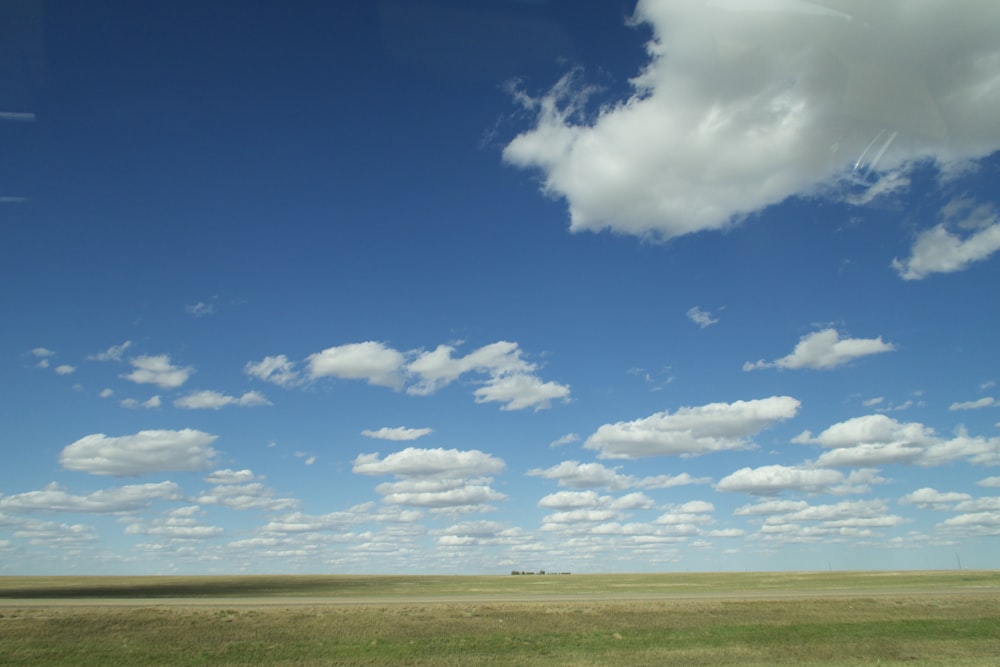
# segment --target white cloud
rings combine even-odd
[[[405,387],[409,395],[427,396],[454,382],[465,374],[474,373],[488,376],[474,392],[476,402],[500,402],[502,410],[517,410],[531,407],[537,410],[550,407],[552,400],[569,400],[569,386],[540,380],[535,373],[537,365],[525,361],[517,343],[502,341],[483,346],[462,357],[453,357],[455,347],[440,344],[435,350],[403,353],[378,342],[368,341],[332,347],[309,356],[305,361],[310,379],[329,377],[366,380],[370,384],[400,390]],[[244,371],[249,375],[284,386],[298,384],[299,377],[292,363],[283,354],[247,364]]]
[[[99,475],[123,476],[166,471],[195,471],[209,468],[216,453],[211,447],[217,436],[191,429],[178,430],[145,430],[132,435],[110,437],[103,434],[89,435],[65,447],[60,454],[60,462],[64,468]]]
[[[719,481],[714,488],[723,492],[739,492],[757,495],[773,495],[788,491],[794,491],[810,493],[819,493],[841,484],[845,481],[844,475],[838,471],[827,469],[792,467],[781,465],[771,465],[755,468],[745,467],[730,474]]]
[[[354,461],[353,471],[358,474],[373,475],[395,475],[400,481],[379,484],[375,490],[383,496],[383,502],[390,505],[405,505],[428,508],[435,512],[456,513],[479,512],[494,509],[488,503],[505,499],[505,495],[490,488],[492,478],[488,476],[502,471],[506,465],[502,460],[478,450],[457,450],[408,448],[380,459],[379,453],[358,455]]]
[[[431,433],[433,429],[427,428],[384,427],[374,430],[364,430],[360,433],[366,437],[394,441],[410,441],[418,439]]]
[[[130,409],[144,408],[149,409],[160,408],[162,401],[159,395],[154,395],[145,401],[141,402],[133,398],[127,398],[120,401],[120,406]]]
[[[901,0],[845,6],[846,13],[790,1],[757,3],[639,0],[633,20],[650,25],[655,36],[647,46],[649,61],[632,81],[633,93],[627,100],[607,102],[590,114],[585,99],[592,91],[570,74],[539,99],[516,90],[515,98],[536,115],[535,125],[512,140],[502,153],[506,163],[542,171],[544,192],[567,201],[572,231],[609,229],[635,235],[668,238],[703,230],[724,228],[789,197],[825,194],[861,203],[905,186],[907,167],[920,160],[933,160],[943,172],[1000,148],[1000,131],[990,110],[1000,107],[1000,48],[990,27],[1000,23],[1000,5],[974,0],[923,5]]]
[[[98,394],[102,398],[107,398],[111,397],[114,393],[114,391],[109,388],[105,388]]]
[[[900,504],[913,505],[921,509],[944,510],[949,510],[954,509],[957,504],[972,498],[969,494],[956,492],[941,492],[929,487],[924,487],[908,494],[900,498]]]
[[[329,377],[366,380],[371,385],[383,386],[398,390],[402,388],[404,381],[402,374],[405,358],[403,354],[378,342],[368,341],[361,343],[357,343],[331,347],[309,356],[307,362],[311,378]]]
[[[43,347],[37,347],[31,350],[32,355],[38,358],[44,358],[54,356],[56,353],[53,351]]]
[[[830,467],[870,466],[894,463],[933,466],[963,459],[975,464],[992,465],[1000,462],[1000,438],[970,437],[962,430],[949,440],[936,435],[933,429],[916,422],[902,423],[882,414],[854,418],[832,425],[815,437],[807,431],[794,438],[793,442],[804,444],[818,444],[829,449],[817,459],[816,465]]]
[[[213,472],[204,479],[214,486],[211,490],[198,496],[195,501],[201,504],[226,506],[238,510],[260,509],[268,511],[285,511],[299,507],[299,501],[291,498],[276,498],[274,490],[259,482],[251,470],[245,469],[237,471],[224,469]]]
[[[996,487],[1000,488],[1000,476],[992,476],[984,479],[977,482],[978,485],[986,487]]]
[[[849,338],[841,339],[838,332],[832,328],[803,335],[792,353],[773,362],[758,361],[745,363],[743,367],[744,371],[775,367],[793,369],[807,368],[816,369],[831,369],[861,357],[895,350],[894,344],[883,342],[882,338],[866,339]]]
[[[1000,219],[991,204],[979,205],[964,198],[953,202],[942,210],[945,221],[919,234],[915,241],[909,258],[902,261],[896,258],[891,265],[904,280],[920,280],[933,273],[949,273],[967,269],[969,265],[987,259],[1000,249]]]
[[[477,403],[495,402],[502,403],[501,410],[518,410],[531,407],[537,410],[550,408],[552,400],[568,400],[570,393],[570,387],[552,381],[544,382],[536,376],[524,373],[518,373],[493,377],[483,386],[475,390],[474,395]]]
[[[580,441],[580,436],[575,433],[569,433],[549,443],[549,447],[555,448]]]
[[[109,347],[106,351],[87,356],[87,360],[94,361],[120,361],[124,353],[132,344],[132,342],[128,340],[119,345]]]
[[[719,322],[718,318],[714,318],[710,312],[702,310],[699,306],[694,306],[687,311],[687,317],[693,322],[703,328],[710,326]]]
[[[74,373],[77,368],[71,365],[65,364],[63,365],[57,366],[54,370],[56,374],[63,375],[68,375]]]
[[[452,478],[493,474],[501,472],[505,466],[503,460],[478,450],[434,449],[422,449],[410,447],[382,458],[378,453],[368,454],[360,454],[354,459],[353,470],[356,474],[376,475],[423,476],[442,476]]]
[[[259,362],[248,362],[243,370],[247,375],[285,387],[291,386],[299,382],[299,375],[294,369],[295,364],[284,355],[268,356]]]
[[[569,459],[547,469],[532,469],[525,473],[529,476],[537,476],[558,481],[559,486],[574,488],[605,488],[611,490],[622,490],[630,488],[641,488],[652,489],[706,483],[711,481],[707,478],[695,478],[686,473],[675,475],[659,475],[647,477],[636,477],[619,473],[617,468],[608,468],[599,463],[580,463]]]
[[[196,506],[189,506],[171,510],[162,518],[149,521],[143,519],[130,523],[125,530],[125,534],[144,535],[163,538],[173,541],[203,540],[219,536],[224,533],[223,527],[207,525],[197,518],[200,509]]]
[[[978,409],[997,405],[996,400],[992,397],[986,397],[973,401],[952,403],[949,407],[950,411]]]
[[[599,451],[599,458],[632,458],[669,455],[690,456],[725,450],[744,449],[751,445],[749,438],[764,429],[795,416],[800,405],[799,400],[786,396],[775,396],[764,399],[709,404],[692,408],[682,407],[674,413],[662,412],[634,421],[603,425],[586,440],[583,447]]]
[[[171,389],[176,388],[184,384],[193,372],[193,368],[189,367],[182,368],[173,365],[168,355],[159,355],[155,356],[141,356],[128,360],[135,370],[123,377],[136,383],[143,384],[153,384],[163,389]]]
[[[536,410],[548,408],[553,400],[569,400],[570,387],[553,382],[544,382],[534,374],[538,366],[524,360],[518,344],[513,342],[501,341],[478,348],[463,357],[453,357],[454,347],[440,344],[434,351],[420,353],[407,367],[407,372],[417,377],[417,382],[408,388],[407,392],[414,395],[428,395],[455,381],[464,374],[471,373],[485,374],[489,376],[485,383],[474,392],[477,402],[500,402],[502,410],[516,410],[532,407]]]
[[[12,512],[40,512],[49,513],[62,512],[102,514],[131,512],[148,507],[154,500],[176,500],[180,498],[180,487],[172,482],[164,482],[124,486],[116,488],[100,490],[86,495],[73,495],[55,483],[48,485],[42,490],[7,496],[0,495],[0,510]]]
[[[197,318],[212,315],[216,312],[216,304],[213,302],[208,303],[204,302],[198,302],[194,304],[185,306],[185,311],[190,315]]]
[[[244,407],[272,405],[262,394],[255,391],[249,391],[238,397],[232,396],[209,390],[205,390],[191,393],[174,401],[174,406],[186,409],[210,409],[217,410],[223,407],[234,405]]]

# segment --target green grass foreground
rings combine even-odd
[[[456,665],[479,664],[556,665],[620,664],[637,665],[858,665],[867,664],[1000,665],[1000,572],[962,572],[922,573],[697,574],[464,577],[366,577],[0,578],[0,665],[304,665],[359,664]],[[364,599],[363,604],[337,604],[336,598]]]

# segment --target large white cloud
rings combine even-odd
[[[847,363],[857,358],[895,350],[894,344],[884,342],[881,337],[870,339],[847,338],[841,339],[837,329],[829,328],[802,336],[791,354],[771,362],[760,361],[744,363],[743,370],[747,371],[772,367],[794,369],[808,368],[815,369],[830,369]]]
[[[64,468],[100,475],[124,476],[166,471],[197,471],[209,468],[216,453],[210,446],[218,436],[191,429],[177,430],[145,430],[132,435],[113,437],[102,434],[88,435],[65,447],[60,454],[60,462]]]
[[[620,232],[666,238],[708,229],[720,229],[792,196],[825,193],[843,196],[850,201],[865,202],[882,193],[907,186],[906,165],[930,158],[945,170],[960,161],[979,158],[1000,149],[1000,129],[993,113],[1000,105],[1000,44],[994,27],[1000,23],[1000,6],[991,0],[842,2],[813,3],[796,0],[639,0],[634,19],[653,28],[647,66],[632,80],[633,94],[588,116],[585,97],[593,91],[571,74],[540,98],[518,91],[517,98],[536,115],[535,126],[510,141],[502,155],[509,164],[542,171],[545,193],[567,201],[572,231],[610,229]]]
[[[663,412],[633,421],[603,425],[585,441],[584,447],[599,451],[599,458],[616,458],[629,459],[650,456],[674,455],[689,456],[724,450],[743,449],[750,446],[750,437],[764,429],[795,416],[800,405],[799,400],[786,396],[774,396],[769,398],[729,403],[714,403],[696,407],[682,407],[673,413]]]

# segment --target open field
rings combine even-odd
[[[117,664],[178,665],[479,664],[734,664],[885,664],[1000,665],[1000,572],[956,572],[583,575],[464,577],[287,576],[264,577],[0,578],[0,665]]]

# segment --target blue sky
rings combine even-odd
[[[986,0],[939,3],[887,0],[874,7],[806,0],[576,3],[551,0],[365,0],[337,3],[80,3],[12,3],[0,87],[0,274],[3,464],[0,468],[0,574],[124,573],[634,571],[996,567],[1000,529],[1000,369],[997,365],[1000,107],[1000,7]]]

